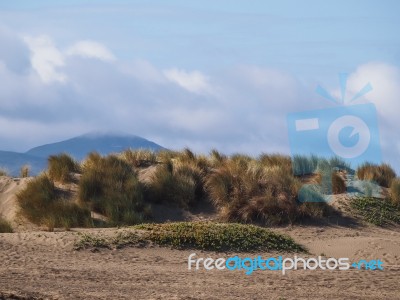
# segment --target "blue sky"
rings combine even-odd
[[[298,110],[330,107],[328,103],[314,92],[317,84],[322,84],[335,95],[338,88],[337,73],[349,72],[349,93],[353,93],[368,81],[373,85],[375,92],[363,99],[377,105],[381,127],[385,160],[396,160],[400,144],[391,138],[400,125],[390,113],[399,107],[397,100],[400,62],[400,38],[398,34],[400,1],[142,1],[40,1],[0,1],[0,61],[5,65],[0,75],[4,85],[0,90],[0,125],[13,127],[15,131],[0,129],[1,149],[22,151],[44,142],[49,142],[92,130],[118,130],[131,132],[152,139],[166,147],[177,148],[189,146],[201,152],[216,146],[228,152],[244,151],[251,153],[266,151],[289,152],[285,114]]]

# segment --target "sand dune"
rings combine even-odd
[[[26,178],[12,178],[4,176],[0,176],[0,216],[7,220],[15,225],[18,225],[17,217],[18,209],[16,194],[25,187],[28,179]]]

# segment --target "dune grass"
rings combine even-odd
[[[146,149],[138,149],[136,150],[131,149],[124,151],[118,156],[127,162],[129,164],[137,168],[149,167],[149,166],[157,164],[157,155],[154,151]]]
[[[51,227],[64,223],[71,227],[80,222],[75,219],[60,220],[60,217],[54,217],[54,213],[41,215],[45,207],[49,206],[52,212],[59,206],[69,215],[79,216],[83,206],[106,217],[108,225],[114,226],[138,224],[151,219],[151,204],[158,203],[190,209],[203,201],[210,201],[217,210],[219,221],[269,225],[292,224],[308,218],[322,218],[331,214],[333,210],[326,202],[326,195],[346,193],[346,176],[353,171],[345,161],[336,157],[329,159],[312,156],[297,156],[292,159],[288,156],[277,154],[262,154],[257,157],[240,154],[226,156],[214,149],[209,155],[199,155],[187,148],[182,151],[172,151],[164,150],[156,153],[145,150],[128,150],[119,154],[104,156],[94,153],[89,154],[80,166],[66,155],[53,156],[49,158],[49,178],[41,177],[34,181],[36,188],[29,186],[29,193],[35,193],[32,203],[21,200],[21,205],[26,207],[28,217],[36,223],[45,222]],[[382,183],[392,183],[391,197],[394,204],[399,201],[399,184],[393,177],[394,173],[388,165],[375,166],[365,165],[358,169],[358,176],[377,179]],[[67,181],[66,176],[78,170],[81,174],[78,185],[79,209],[68,201],[58,199],[52,180]],[[152,166],[148,176],[142,183],[138,178],[138,168]],[[303,175],[311,174],[317,178],[317,184],[304,184],[298,174]],[[87,219],[84,213],[82,218]]]
[[[186,208],[186,209],[194,205],[200,201],[205,197],[204,180],[208,171],[209,161],[204,157],[197,157],[193,152],[186,148],[182,153],[174,156],[174,158],[157,166],[156,170],[152,175],[149,182],[146,185],[146,199],[151,202],[168,204]]]
[[[387,164],[378,165],[366,162],[357,168],[356,174],[359,180],[373,181],[377,183],[381,186],[389,188],[391,185],[392,180],[396,178],[396,174],[392,167]]]
[[[0,217],[0,233],[12,233],[13,231],[13,229],[10,223],[4,219]]]
[[[29,177],[30,170],[30,166],[29,165],[25,165],[21,167],[20,172],[20,176],[21,178],[25,178]]]
[[[179,222],[175,223],[153,224],[143,224],[134,226],[128,230],[118,233],[110,238],[99,235],[94,236],[90,235],[83,235],[75,244],[75,250],[97,247],[112,248],[118,248],[130,245],[137,246],[142,246],[151,243],[161,246],[170,247],[177,249],[191,249],[222,252],[256,252],[263,251],[306,252],[305,248],[297,243],[290,237],[275,233],[265,228],[252,225],[248,225],[229,223],[199,222]]]
[[[130,225],[142,222],[149,217],[151,211],[149,207],[144,203],[142,187],[132,166],[124,160],[112,155],[103,157],[93,152],[84,163],[82,176],[79,182],[79,198],[80,202],[88,205],[93,210],[106,216],[109,220],[109,225]]]
[[[72,178],[71,173],[80,172],[79,164],[69,155],[64,153],[65,154],[53,155],[49,156],[48,161],[48,174],[51,179],[58,182],[64,183],[68,183],[73,181],[73,176]]]
[[[393,179],[390,186],[390,198],[395,205],[400,205],[400,178],[395,178],[397,179]]]
[[[8,174],[7,170],[6,170],[2,168],[0,168],[0,176],[8,176]]]
[[[74,227],[89,227],[92,225],[90,215],[90,211],[69,200],[64,199],[57,191],[52,180],[47,175],[43,174],[28,182],[26,188],[17,194],[18,202],[21,210],[21,214],[34,224],[47,226],[50,231],[57,227],[63,227],[67,229]]]

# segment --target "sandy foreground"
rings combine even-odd
[[[306,271],[302,270],[290,271],[284,277],[280,271],[257,271],[247,277],[242,271],[213,270],[189,271],[186,266],[189,253],[195,252],[202,257],[228,257],[232,254],[170,249],[157,247],[143,248],[127,248],[115,250],[101,249],[97,251],[85,250],[75,251],[72,246],[77,237],[77,232],[25,232],[9,234],[0,234],[0,299],[69,299],[400,299],[400,230],[371,227],[351,228],[331,226],[327,227],[298,227],[273,229],[290,235],[298,242],[309,248],[312,257],[324,254],[329,257],[348,257],[352,259],[380,259],[384,261],[384,271],[349,270],[345,271]],[[277,253],[257,253],[255,254],[240,254],[241,257],[262,255],[264,257],[277,256]],[[114,229],[103,229],[99,231],[107,232]],[[286,258],[294,254],[281,254]],[[92,229],[83,231],[100,232]]]

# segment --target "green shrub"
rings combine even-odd
[[[183,222],[179,223],[149,224],[135,226],[134,229],[140,229],[149,232],[144,237],[161,246],[169,246],[180,249],[197,249],[211,251],[227,251],[240,252],[244,251],[248,252],[271,251],[305,252],[304,248],[296,243],[289,237],[274,233],[267,229],[252,225],[230,224],[207,222]]]
[[[63,183],[67,183],[71,182],[73,178],[70,173],[79,172],[79,166],[77,162],[69,155],[64,153],[59,155],[53,155],[49,156],[48,161],[48,172],[50,179]]]
[[[29,177],[30,167],[27,165],[25,165],[21,167],[20,172],[20,176],[21,178],[25,178]]]
[[[65,200],[60,196],[55,187],[53,182],[44,174],[29,181],[25,189],[18,193],[17,196],[18,202],[23,216],[33,223],[39,225],[46,225],[51,230],[57,227],[64,227],[68,229],[72,227],[87,227],[91,225],[90,211],[81,207],[75,203]]]
[[[110,224],[115,225],[127,225],[139,223],[149,216],[150,211],[143,201],[143,191],[136,174],[130,165],[125,161],[113,155],[102,157],[97,154],[92,153],[84,163],[83,172],[82,176],[79,182],[79,200],[83,203],[88,203],[93,210],[109,218]]]
[[[12,233],[13,231],[11,224],[7,221],[0,217],[0,233]]]
[[[392,180],[390,188],[390,196],[393,203],[399,205],[400,203],[400,180],[399,178],[395,178],[397,179]]]
[[[356,214],[360,215],[364,220],[373,224],[380,226],[386,225],[391,223],[395,223],[400,224],[400,207],[394,204],[388,199],[375,198],[371,197],[355,197],[350,200],[350,206],[352,207]]]
[[[395,171],[387,164],[376,165],[367,162],[358,167],[356,172],[358,179],[362,180],[373,181],[384,187],[390,187],[392,181],[396,176]]]

